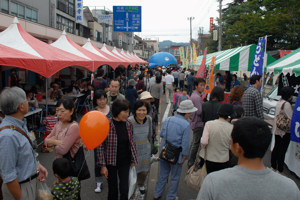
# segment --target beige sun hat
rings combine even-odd
[[[146,91],[145,91],[141,93],[140,96],[140,100],[152,99],[150,100],[153,101],[154,101],[154,99],[151,95],[150,92]]]
[[[194,105],[192,101],[190,100],[185,100],[181,102],[178,109],[177,108],[177,112],[182,113],[192,113],[198,110],[195,106],[194,108]]]

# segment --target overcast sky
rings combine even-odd
[[[219,3],[215,0],[140,0],[83,0],[84,6],[88,6],[92,9],[96,6],[108,9],[112,11],[114,5],[136,6],[142,6],[142,32],[136,34],[145,39],[146,38],[155,39],[160,41],[167,40],[171,40],[175,42],[189,42],[190,38],[190,25],[188,17],[196,17],[192,22],[192,30],[193,38],[196,39],[198,33],[199,27],[204,27],[204,33],[208,33],[209,29],[209,21],[210,17],[214,17],[215,20],[219,15],[218,11],[219,7]],[[232,2],[232,0],[223,0],[222,5],[226,7],[226,4]]]

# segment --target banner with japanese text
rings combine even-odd
[[[184,47],[179,47],[179,51],[180,57],[181,62],[183,63],[184,58],[185,60],[184,53]]]
[[[263,66],[264,62],[265,50],[266,39],[264,38],[260,38],[258,42],[254,57],[251,70],[250,77],[253,75],[262,75],[263,73]]]
[[[193,64],[196,64],[197,60],[197,52],[195,43],[193,43]]]
[[[186,46],[186,53],[185,51],[186,55],[185,59],[188,61],[189,61],[189,48],[190,50],[189,46]]]
[[[77,23],[82,22],[83,22],[83,0],[77,0],[75,1],[76,5],[75,4],[76,8],[76,21]]]
[[[205,78],[205,68],[206,60],[207,46],[204,51],[203,58],[201,64],[195,77],[198,78]]]
[[[215,56],[214,56],[211,61],[207,75],[206,79],[206,83],[204,91],[206,94],[211,93],[211,92],[213,88],[214,80],[214,76],[215,60]]]

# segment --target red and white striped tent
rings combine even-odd
[[[130,56],[125,53],[123,49],[120,51],[119,51],[121,55],[128,59],[132,60],[133,61],[137,63],[135,64],[141,64],[137,59]]]
[[[140,58],[135,54],[131,54],[131,55],[139,60],[145,64],[149,65],[148,64],[150,63]]]
[[[93,67],[91,71],[94,72],[98,69],[97,68],[103,65],[108,65],[112,67],[113,68],[115,68],[119,65],[119,61],[117,60],[109,60],[109,59],[99,55],[95,54],[84,48],[74,42],[67,36],[65,31],[63,31],[62,35],[53,43],[51,45],[64,51],[75,55],[85,59],[91,60],[93,63]]]
[[[130,63],[122,59],[109,54],[96,47],[90,40],[89,38],[85,45],[81,46],[85,49],[97,55],[105,58],[106,59],[114,61],[118,64],[117,66],[113,66],[111,67],[115,70],[119,64],[120,65],[121,65],[125,67],[126,66],[130,64]]]
[[[112,51],[114,53],[120,57],[132,63],[130,64],[134,66],[139,64],[137,63],[139,62],[137,62],[131,58],[129,58],[121,54],[121,53],[115,46]]]
[[[128,66],[128,65],[132,65],[132,61],[129,60],[124,58],[124,57],[121,56],[116,54],[107,47],[106,44],[104,44],[101,49],[102,51],[114,57],[122,60],[127,63],[129,64],[126,66],[124,67],[127,68]]]
[[[93,64],[90,60],[81,58],[72,54],[64,52],[37,39],[32,36],[23,29],[19,23],[18,19],[14,17],[13,23],[6,29],[0,33],[0,65],[23,68],[37,73],[47,78],[48,78],[60,70],[66,67],[71,66],[78,65],[86,68],[87,69],[92,69]]]

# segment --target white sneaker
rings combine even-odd
[[[100,182],[101,183],[97,183],[97,186],[95,190],[93,190],[97,193],[100,193],[102,191],[101,187],[102,183]]]

